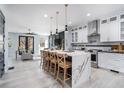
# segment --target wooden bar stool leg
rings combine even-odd
[[[64,77],[63,84],[63,88],[65,86],[66,76],[66,71],[67,73],[65,66],[64,69]]]
[[[59,78],[59,67],[58,65],[57,77],[58,80]]]
[[[49,60],[47,63],[47,72],[49,72]]]
[[[52,63],[50,63],[49,73],[50,72],[51,72],[52,67]]]
[[[56,64],[54,64],[54,77],[56,80]]]

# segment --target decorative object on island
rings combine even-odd
[[[4,31],[5,25],[5,18],[1,10],[0,13],[0,76],[1,78],[4,73],[5,69],[4,70],[5,65],[4,60],[4,51],[5,53],[4,45],[4,41],[5,35]]]
[[[68,4],[65,4],[65,31],[68,31],[68,23],[67,20],[68,22],[67,17],[67,12]]]

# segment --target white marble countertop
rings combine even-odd
[[[45,51],[54,52],[62,54],[67,54],[69,56],[75,56],[84,54],[88,54],[90,52],[80,51],[72,51],[74,52],[60,50],[43,50]]]

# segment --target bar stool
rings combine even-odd
[[[46,71],[50,70],[49,69],[49,58],[50,60],[49,56],[49,52],[47,51],[43,51],[43,64],[42,68]]]
[[[56,78],[57,66],[57,57],[55,52],[51,52],[50,59],[50,71],[51,75],[55,76],[53,77]]]
[[[67,55],[63,54],[57,54],[58,67],[57,76],[57,80],[59,80],[62,84],[63,88],[65,86],[65,82],[70,79],[71,79],[71,75],[69,74],[67,70],[72,67],[72,63],[66,60]],[[63,70],[62,71],[62,69],[63,69]]]
[[[41,52],[43,53],[43,62],[42,69],[45,70],[46,66],[46,51]]]
[[[45,57],[46,61],[46,71],[49,72],[50,62],[50,52],[48,51],[46,51],[46,59]]]
[[[40,51],[41,57],[40,68],[42,67],[43,63],[43,50]]]

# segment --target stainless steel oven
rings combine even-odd
[[[98,68],[98,60],[97,57],[98,59],[98,54],[96,53],[97,54],[94,53],[92,54],[91,55],[91,67]]]
[[[98,68],[98,50],[90,50],[91,54],[91,67]]]

